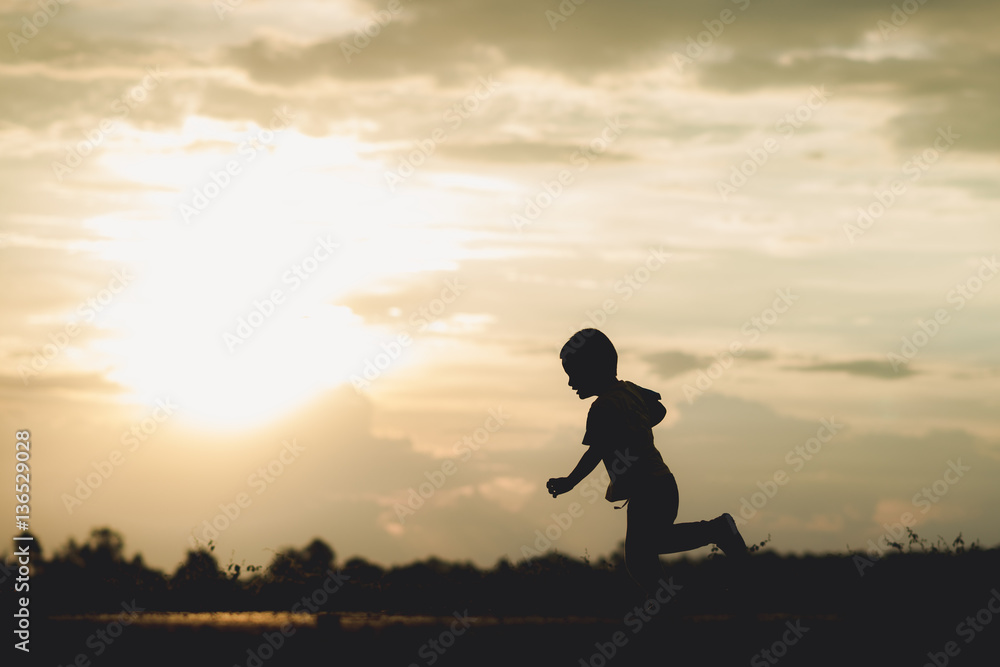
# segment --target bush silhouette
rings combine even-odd
[[[127,556],[124,538],[110,527],[95,528],[82,545],[71,539],[46,561],[39,547],[34,553],[32,591],[47,614],[118,612],[131,599],[147,610],[221,611],[230,610],[289,610],[327,585],[319,611],[356,611],[448,615],[457,610],[499,615],[618,616],[640,600],[623,564],[623,543],[605,557],[577,559],[552,551],[514,563],[503,557],[490,569],[434,557],[388,569],[354,556],[338,568],[334,549],[317,537],[304,546],[279,549],[267,566],[230,564],[221,570],[213,546],[190,551],[172,575],[148,568],[139,554]],[[819,555],[781,555],[757,545],[742,577],[733,578],[726,557],[672,558],[663,573],[685,587],[671,604],[671,614],[717,614],[749,609],[756,613],[835,614],[876,618],[899,609],[931,607],[933,615],[963,604],[975,610],[982,587],[1000,568],[1000,548],[984,549],[977,542],[967,546],[961,535],[949,543],[941,538],[931,543],[910,531],[907,542],[876,558],[863,552]],[[0,581],[0,591],[13,598],[13,576]],[[935,581],[933,588],[912,585],[914,581]]]

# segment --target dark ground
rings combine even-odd
[[[205,623],[201,618],[190,624],[136,621],[109,644],[96,637],[113,617],[49,620],[35,629],[33,662],[22,664],[69,665],[80,652],[94,665],[205,665],[258,667],[328,665],[479,665],[592,665],[807,665],[815,667],[858,665],[932,665],[928,652],[937,653],[938,664],[995,666],[1000,664],[1000,627],[987,627],[969,643],[940,629],[936,623],[914,624],[914,615],[901,609],[899,615],[874,618],[860,610],[856,618],[779,615],[672,617],[664,610],[639,627],[635,621],[626,626],[620,618],[469,617],[470,628],[459,636],[451,635],[452,617],[422,617],[340,613],[313,614],[280,631],[287,618],[251,620],[240,614],[240,624]],[[958,653],[951,658],[944,653],[946,638],[957,642]],[[795,644],[784,644],[784,639],[795,639]],[[94,647],[104,648],[97,656]]]

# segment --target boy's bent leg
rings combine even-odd
[[[740,557],[748,555],[746,544],[732,517],[727,512],[713,520],[678,524],[673,524],[658,534],[655,546],[658,553],[663,554],[692,550],[714,543],[729,557]]]
[[[692,550],[715,543],[720,531],[713,521],[699,521],[686,523],[672,524],[662,530],[656,535],[653,545],[658,554],[674,553]]]

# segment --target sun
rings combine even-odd
[[[130,388],[133,400],[151,403],[158,399],[169,399],[178,406],[177,413],[181,420],[204,426],[243,429],[269,422],[296,408],[323,391],[346,382],[357,369],[359,351],[369,347],[371,335],[359,317],[343,306],[310,304],[288,309],[281,317],[261,328],[232,352],[226,349],[220,335],[197,336],[198,322],[176,322],[172,325],[131,327],[117,343],[116,352],[123,363],[108,374],[110,379]]]
[[[348,258],[341,257],[336,239],[319,227],[256,232],[237,236],[232,224],[220,224],[192,232],[163,222],[158,228],[150,223],[146,241],[129,249],[134,278],[101,321],[107,335],[97,344],[112,367],[106,377],[129,389],[129,401],[149,403],[169,399],[178,406],[177,419],[226,428],[247,428],[278,418],[321,392],[348,381],[376,334],[363,318],[338,302],[357,285]],[[253,227],[253,218],[243,220],[247,227]]]

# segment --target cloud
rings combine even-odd
[[[499,476],[489,481],[479,485],[478,490],[483,497],[496,503],[505,510],[512,512],[517,512],[522,509],[528,500],[528,496],[539,488],[539,484],[521,477],[507,476]]]
[[[666,351],[662,352],[644,355],[641,358],[652,366],[652,370],[659,376],[665,379],[680,375],[689,371],[702,368],[711,362],[711,358],[698,356],[679,351]]]
[[[640,358],[650,364],[654,373],[664,379],[681,375],[689,371],[706,368],[718,360],[712,357],[695,355],[680,351],[664,351],[660,352],[642,355]],[[752,361],[769,360],[772,356],[770,352],[762,350],[746,350],[739,358]]]
[[[918,374],[906,364],[895,369],[889,361],[862,359],[850,361],[822,363],[809,366],[795,368],[794,370],[806,372],[843,372],[853,375],[886,379],[900,379]]]
[[[799,516],[787,514],[777,516],[766,524],[767,529],[776,533],[786,533],[790,531],[797,531],[831,533],[841,533],[845,526],[845,516],[837,513],[815,513],[807,516]]]
[[[445,144],[440,149],[441,154],[453,158],[485,162],[510,163],[567,163],[574,153],[581,151],[580,145],[541,142],[517,141],[500,141],[496,142],[464,143]],[[600,154],[600,161],[622,162],[633,161],[636,157],[629,154],[608,150]]]
[[[425,271],[415,275],[402,275],[397,280],[379,285],[371,289],[355,291],[338,300],[338,304],[349,308],[371,325],[390,326],[412,334],[425,328],[428,322],[451,316],[465,305],[460,302],[463,292],[454,297],[450,291],[447,295],[455,304],[445,311],[431,312],[428,305],[441,300],[442,290],[450,284],[457,284],[457,289],[462,290],[464,278],[456,278],[457,273],[450,271],[433,272]]]
[[[125,392],[127,387],[106,378],[104,373],[81,373],[77,374],[55,373],[51,371],[42,370],[36,375],[29,375],[27,386],[20,376],[0,375],[0,391],[15,394],[28,391],[39,392],[50,395],[54,393],[67,390],[87,393],[104,394],[116,394]],[[31,368],[29,359],[23,362],[26,368]]]

